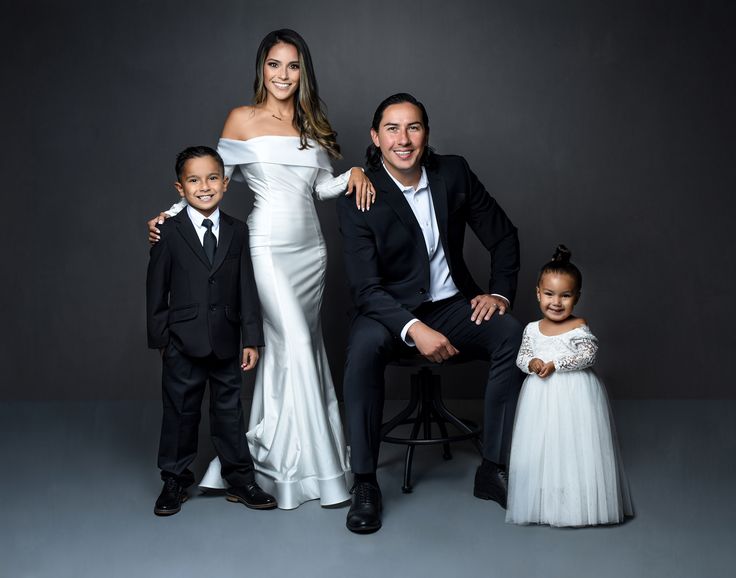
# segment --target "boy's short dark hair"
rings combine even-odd
[[[215,159],[219,164],[221,172],[224,176],[224,164],[223,160],[217,151],[207,146],[194,146],[192,147],[188,147],[177,155],[175,166],[175,170],[178,182],[181,180],[181,176],[185,163],[192,158],[197,158],[209,156]]]

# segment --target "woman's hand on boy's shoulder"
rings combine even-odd
[[[157,227],[157,225],[163,224],[166,219],[170,216],[164,212],[162,212],[157,216],[147,222],[148,228],[148,240],[150,245],[156,244],[160,239],[160,231]]]

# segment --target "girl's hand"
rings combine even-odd
[[[152,219],[147,222],[149,235],[148,236],[149,243],[153,245],[160,240],[160,230],[155,226],[162,223],[170,216],[163,212],[156,217]]]
[[[354,191],[356,195],[355,199],[357,208],[362,211],[369,210],[375,199],[375,190],[370,180],[360,168],[354,167],[351,170],[350,177],[348,182],[346,195],[351,195]]]
[[[532,373],[538,374],[544,365],[544,362],[538,358],[534,358],[529,361],[528,368]]]
[[[536,372],[540,378],[545,378],[552,374],[556,369],[552,360],[548,362],[543,364],[539,371]]]

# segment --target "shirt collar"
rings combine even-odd
[[[426,171],[424,166],[421,167],[421,172],[420,179],[416,188],[411,186],[404,185],[397,180],[388,170],[382,160],[382,165],[384,169],[388,175],[393,181],[400,190],[405,193],[413,191],[416,192],[426,188],[428,188],[428,183]]]
[[[202,223],[205,218],[209,218],[213,223],[213,229],[218,229],[219,225],[220,215],[219,207],[208,217],[204,217],[200,212],[190,206],[187,206],[187,212],[190,219],[195,226],[196,227],[203,227]]]

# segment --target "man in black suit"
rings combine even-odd
[[[210,384],[210,421],[212,440],[221,463],[222,475],[230,485],[226,499],[257,509],[273,509],[277,502],[256,484],[244,426],[241,399],[241,370],[253,370],[258,360],[258,346],[264,345],[260,307],[250,259],[247,225],[220,211],[218,206],[227,187],[222,158],[210,147],[190,147],[178,155],[176,163],[177,189],[188,204],[188,208],[160,225],[161,239],[151,250],[147,278],[148,345],[161,351],[163,363],[163,417],[158,462],[164,485],[154,509],[156,516],[176,514],[187,497],[186,488],[195,481],[189,467],[196,455],[201,403],[207,380]]]
[[[381,528],[381,494],[376,477],[384,396],[384,368],[390,360],[410,352],[410,346],[437,364],[460,353],[465,357],[490,360],[491,366],[485,393],[483,448],[483,462],[476,473],[474,493],[479,498],[495,500],[505,508],[506,496],[505,474],[516,401],[523,376],[514,366],[523,328],[507,311],[515,295],[519,258],[517,230],[460,156],[437,155],[428,148],[429,122],[424,106],[409,94],[396,94],[381,102],[373,118],[366,173],[379,194],[369,212],[359,212],[342,198],[338,202],[338,214],[344,241],[345,266],[357,312],[352,322],[344,378],[344,396],[355,484],[346,527],[356,533],[369,533]],[[487,294],[474,282],[463,259],[463,245],[467,224],[491,254],[491,277]]]

